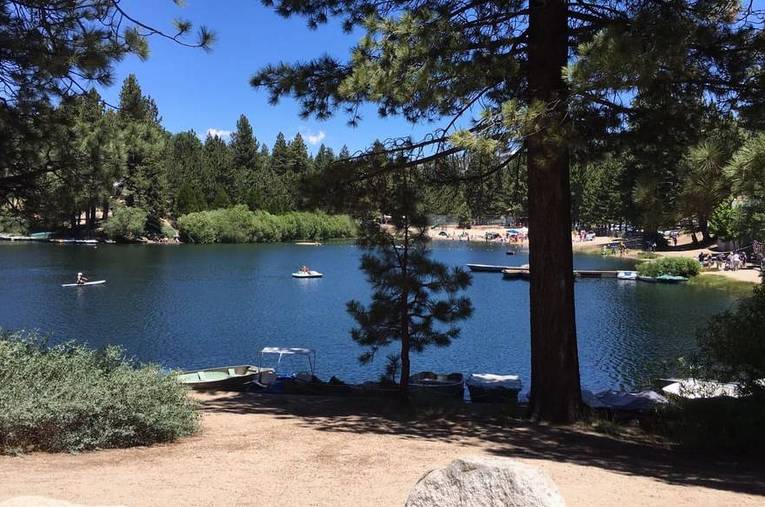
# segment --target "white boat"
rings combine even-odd
[[[614,411],[644,413],[653,411],[662,406],[668,404],[668,400],[659,393],[650,390],[634,392],[611,390],[606,390],[594,393],[586,389],[582,389],[582,399],[583,403],[592,409],[606,409]]]
[[[296,242],[295,245],[306,246],[320,246],[323,245],[319,242]]]
[[[295,272],[290,275],[294,278],[319,278],[323,277],[323,274],[319,272],[315,271],[309,271],[305,272],[299,271],[300,272]]]
[[[513,403],[517,402],[518,394],[522,387],[522,383],[518,375],[504,375],[488,373],[474,373],[469,375],[466,382],[470,396],[471,402],[486,402]]]
[[[722,383],[714,381],[700,380],[692,378],[685,379],[667,379],[676,381],[662,388],[663,392],[668,395],[688,399],[727,397],[736,398],[740,397],[739,388],[739,384],[734,382],[730,383]]]
[[[99,280],[97,281],[91,281],[78,284],[79,283],[62,284],[62,287],[76,287],[85,286],[96,285],[105,284],[107,280]]]
[[[635,271],[619,271],[617,274],[617,279],[622,280],[637,280],[638,278],[638,273]]]

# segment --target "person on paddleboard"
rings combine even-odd
[[[84,276],[82,272],[78,272],[77,275],[76,282],[74,282],[78,285],[82,285],[88,281],[88,278]]]

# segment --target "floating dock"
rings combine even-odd
[[[617,278],[619,271],[617,270],[574,270],[575,277],[580,278]],[[525,267],[508,267],[500,271],[505,279],[522,279],[527,280],[530,276],[529,268]]]
[[[467,264],[467,266],[471,271],[476,272],[495,272],[499,273],[507,269],[514,269],[510,266],[495,265],[481,264]]]

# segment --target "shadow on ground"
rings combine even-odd
[[[617,437],[593,432],[581,427],[560,427],[533,423],[501,413],[489,407],[465,405],[459,407],[425,409],[403,416],[393,400],[307,396],[268,395],[257,393],[209,393],[202,396],[202,411],[212,413],[263,414],[300,421],[304,426],[319,431],[388,434],[406,438],[468,444],[500,456],[549,460],[602,468],[623,474],[650,477],[670,484],[699,486],[748,494],[765,495],[765,464],[707,457],[669,448],[647,439]]]

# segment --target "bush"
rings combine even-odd
[[[0,210],[0,233],[20,235],[26,235],[29,231],[29,224],[25,219],[15,216],[11,213]]]
[[[122,207],[115,210],[113,216],[108,220],[104,226],[104,231],[109,238],[116,240],[134,240],[144,235],[146,230],[147,212],[140,208],[134,207]]]
[[[44,340],[33,333],[0,333],[0,453],[16,453],[35,450],[54,452],[137,446],[171,441],[194,432],[198,429],[198,415],[195,402],[188,397],[186,389],[154,365],[142,365],[126,359],[121,348],[111,346],[99,352],[74,343],[48,347]]]
[[[699,357],[705,377],[725,381],[739,382],[745,393],[765,390],[765,386],[759,379],[765,379],[765,286],[760,285],[754,288],[753,296],[741,300],[735,310],[726,312],[713,316],[699,334]]]
[[[286,241],[300,239],[325,240],[332,238],[348,238],[356,235],[356,225],[348,215],[328,215],[323,213],[291,212],[281,215],[275,215],[262,211],[250,211],[246,205],[238,205],[231,208],[192,213],[180,217],[178,221],[181,237],[185,241],[197,243],[234,243]]]
[[[683,257],[664,257],[639,264],[637,268],[638,272],[641,276],[654,277],[665,275],[669,275],[691,277],[698,275],[701,269],[700,263],[694,259]]]
[[[714,451],[760,457],[765,449],[765,433],[761,430],[765,422],[765,401],[761,398],[739,398],[719,397],[718,398],[685,400],[673,400],[668,409],[661,412],[661,417],[659,427],[662,433],[684,446],[697,450]]]

